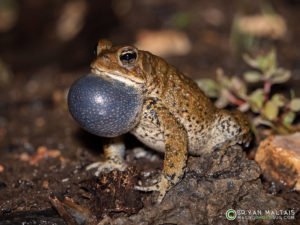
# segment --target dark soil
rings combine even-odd
[[[240,74],[247,67],[231,51],[229,41],[231,24],[235,13],[245,10],[240,1],[224,1],[220,0],[204,1],[170,1],[146,1],[132,0],[130,10],[124,15],[120,15],[114,11],[109,0],[97,1],[87,1],[88,8],[85,16],[82,30],[69,41],[61,41],[54,35],[56,24],[64,6],[64,1],[19,1],[18,21],[10,31],[2,33],[0,37],[0,59],[5,63],[0,70],[0,168],[4,168],[0,173],[0,224],[66,224],[62,218],[53,207],[53,199],[60,203],[73,202],[76,207],[81,206],[82,217],[89,215],[92,221],[108,218],[117,219],[116,224],[202,224],[229,224],[223,215],[227,209],[235,207],[243,209],[294,209],[298,212],[294,221],[285,221],[285,224],[300,224],[299,210],[300,202],[300,194],[281,186],[277,186],[264,180],[261,184],[261,176],[258,166],[252,161],[247,160],[240,150],[228,154],[220,166],[216,166],[214,155],[206,159],[190,157],[189,162],[189,172],[183,181],[168,195],[165,203],[161,206],[152,206],[153,194],[136,192],[133,187],[141,177],[141,171],[158,173],[162,166],[162,156],[145,147],[133,137],[128,135],[124,138],[127,146],[126,159],[130,166],[125,172],[112,171],[96,178],[92,171],[86,171],[85,167],[93,162],[100,160],[102,146],[106,139],[89,134],[80,129],[67,110],[66,96],[69,88],[74,81],[81,76],[89,73],[89,65],[93,57],[93,48],[99,38],[109,38],[115,43],[134,43],[136,32],[142,29],[160,29],[173,28],[172,17],[175,13],[186,12],[191,15],[190,25],[183,28],[193,43],[193,50],[186,56],[174,56],[167,59],[171,63],[194,78],[205,77],[214,77],[216,68],[221,67],[229,74]],[[300,76],[300,24],[300,2],[296,0],[271,1],[275,10],[287,20],[288,33],[285,39],[274,42],[278,50],[279,64],[292,71],[292,80],[283,88],[287,91],[293,87],[300,96],[299,82]],[[208,8],[216,8],[223,13],[223,22],[218,26],[211,25],[203,19],[202,14]],[[150,152],[149,157],[137,158],[133,150],[139,146]],[[245,0],[252,12],[260,8],[254,3]],[[9,68],[13,73],[3,80],[3,71]],[[244,224],[260,224],[253,220]],[[262,221],[266,224],[272,221]],[[273,221],[279,224],[283,221]]]

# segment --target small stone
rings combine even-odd
[[[49,181],[48,180],[44,180],[42,184],[42,187],[45,189],[49,189]]]
[[[0,172],[3,172],[4,170],[4,166],[0,165]]]
[[[137,42],[134,44],[140,49],[152,52],[153,54],[158,55],[162,57],[167,57],[181,55],[185,55],[190,52],[192,47],[189,39],[185,33],[177,30],[164,30],[156,31],[146,30],[142,30],[138,32],[137,37],[136,36]]]
[[[259,15],[246,16],[240,17],[237,21],[237,26],[239,30],[243,33],[249,34],[253,35],[257,37],[265,37],[270,38],[274,40],[282,39],[286,34],[287,32],[287,27],[286,22],[284,18],[278,15],[261,15],[257,14]]]
[[[300,191],[300,132],[290,135],[284,135],[270,136],[260,143],[260,145],[256,154],[255,159],[261,167],[265,176],[278,181],[283,182],[290,187],[292,187],[296,190]]]

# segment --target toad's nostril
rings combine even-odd
[[[140,111],[141,111],[143,100],[140,93],[134,87],[125,85],[125,84],[119,81],[108,80],[101,77],[90,74],[81,78],[74,83],[70,89],[68,96],[68,104],[70,112],[74,119],[78,122],[81,127],[89,132],[99,136],[110,137],[115,137],[127,132],[136,125]]]

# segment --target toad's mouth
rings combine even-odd
[[[100,76],[104,78],[108,78],[110,80],[117,80],[127,85],[131,85],[130,86],[134,85],[134,86],[138,85],[142,85],[144,82],[143,80],[136,77],[130,77],[118,72],[109,72],[96,68],[92,67],[91,70],[93,74]]]

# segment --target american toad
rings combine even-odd
[[[132,45],[113,46],[111,42],[106,40],[100,40],[97,47],[97,58],[91,63],[91,71],[95,76],[103,77],[123,83],[140,93],[142,101],[141,109],[134,121],[137,121],[129,132],[146,145],[155,150],[164,153],[164,166],[160,180],[151,187],[136,187],[143,191],[159,191],[159,203],[168,191],[179,182],[184,174],[188,154],[198,156],[209,153],[216,149],[223,149],[236,144],[250,144],[251,134],[248,121],[239,111],[232,112],[216,108],[209,98],[202,92],[195,82],[188,78],[175,67],[169,64],[165,60],[146,51],[139,50]],[[104,148],[104,153],[107,161],[95,163],[88,167],[89,169],[98,167],[98,172],[107,167],[123,170],[126,166],[123,159],[124,153],[124,144],[117,138]]]

